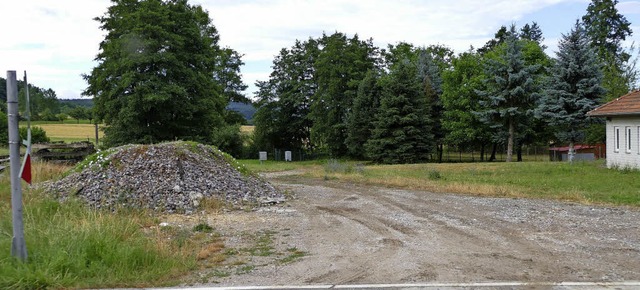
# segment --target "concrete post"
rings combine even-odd
[[[16,71],[7,71],[7,81],[6,79],[7,91],[8,121],[10,161],[10,176],[11,180],[12,206],[13,234],[11,255],[23,261],[27,261],[27,251],[24,236],[23,214],[22,201],[21,182],[20,171],[21,167],[20,154],[20,139],[18,127],[18,95],[16,75]]]

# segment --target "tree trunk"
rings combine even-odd
[[[438,163],[442,163],[443,151],[443,144],[438,144],[437,146],[438,162]]]
[[[508,137],[507,150],[506,162],[512,162],[514,135],[515,131],[513,118],[510,118],[509,121]]]
[[[492,151],[491,155],[488,161],[489,161],[489,162],[497,160],[496,159],[497,145],[498,144],[494,142],[493,144]]]
[[[481,146],[480,159],[481,163],[482,162],[484,161],[485,150],[485,146],[484,142]]]
[[[517,147],[517,162],[522,162],[522,150],[523,144],[520,142]]]

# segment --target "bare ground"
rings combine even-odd
[[[226,270],[201,270],[190,284],[217,286],[404,283],[427,282],[487,282],[510,281],[535,282],[572,282],[640,281],[640,212],[639,208],[594,206],[544,200],[480,197],[353,185],[339,181],[325,181],[283,176],[269,176],[276,186],[293,193],[295,198],[282,205],[246,212],[237,211],[203,217],[223,235],[228,249],[242,249],[251,236],[255,242],[256,235],[266,236],[274,251],[262,255],[254,255],[229,264]],[[306,253],[300,259],[284,259],[293,251]]]

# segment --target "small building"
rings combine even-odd
[[[603,158],[605,158],[606,154],[606,148],[605,144],[588,145],[584,144],[575,144],[574,147],[575,153],[574,157],[574,161],[582,160],[585,161],[591,161]],[[550,161],[567,161],[568,159],[569,146],[563,146],[561,147],[549,147],[549,153]]]
[[[606,155],[608,168],[636,168],[640,169],[640,91],[634,91],[605,104],[587,113],[588,116],[606,118]]]

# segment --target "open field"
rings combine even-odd
[[[46,132],[48,137],[53,141],[60,141],[71,142],[86,141],[95,142],[95,125],[91,124],[86,124],[66,123],[62,124],[58,123],[48,123],[34,124],[32,123],[33,126],[37,126],[42,128]],[[100,139],[104,137],[104,133],[99,129],[99,137]]]

